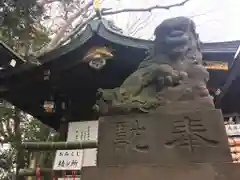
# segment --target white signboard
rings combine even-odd
[[[225,125],[227,135],[230,136],[235,136],[240,135],[240,124],[232,124],[230,125]]]
[[[53,169],[56,170],[79,170],[84,166],[96,166],[97,151],[97,147],[93,149],[75,150],[59,150],[56,152],[54,164]],[[69,123],[68,135],[67,140],[68,142],[75,141],[97,141],[98,137],[98,121],[86,121],[82,122],[73,122]]]
[[[73,122],[69,123],[69,125],[67,141],[97,141],[98,137],[98,121],[86,121],[82,122]]]
[[[82,166],[83,160],[83,150],[57,150],[56,153],[53,168],[55,170],[80,170]]]
[[[95,149],[84,149],[83,152],[83,164],[82,162],[83,167],[94,166],[96,166],[97,156],[97,148],[93,148]]]

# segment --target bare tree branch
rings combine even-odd
[[[89,3],[85,8],[82,9],[67,20],[66,24],[61,28],[59,32],[52,40],[49,44],[48,47],[50,47],[55,46],[55,45],[59,40],[62,36],[65,31],[68,27],[69,26],[70,26],[73,21],[91,6],[90,5]]]
[[[50,4],[56,2],[56,0],[43,0],[39,2],[38,5],[42,6]]]
[[[60,30],[54,37],[50,43],[49,42],[48,46],[42,49],[34,55],[41,55],[54,49],[58,47],[59,45],[64,43],[74,36],[79,32],[80,28],[84,28],[90,20],[91,20],[97,17],[97,16],[96,12],[93,16],[90,16],[84,21],[75,28],[73,32],[66,37],[64,37],[64,33],[65,33],[68,28],[77,17],[82,16],[87,12],[92,5],[92,3],[90,2],[86,4],[85,7],[80,10],[68,19],[65,24]],[[146,8],[138,8],[132,9],[130,8],[113,11],[112,11],[108,9],[103,9],[101,13],[102,16],[117,14],[127,12],[150,12],[157,9],[164,9],[169,10],[170,8],[182,6],[191,0],[185,0],[180,3],[164,6],[157,5]],[[63,36],[64,38],[62,39]]]
[[[164,9],[168,10],[174,7],[177,7],[185,5],[186,3],[190,1],[191,0],[185,0],[180,3],[172,4],[173,5],[163,6],[157,5],[146,8],[130,9],[125,9],[113,11],[109,11],[109,12],[103,10],[102,12],[102,16],[109,15],[117,14],[127,12],[151,12],[152,10],[159,9]],[[69,36],[64,38],[64,40],[62,40],[60,44],[62,44],[68,40],[76,34],[77,34],[80,29],[79,27],[83,28],[88,22],[96,17],[96,14],[91,17],[90,17],[74,30]]]
[[[127,12],[150,12],[157,9],[163,9],[168,10],[174,7],[177,7],[185,5],[186,3],[190,1],[191,0],[184,0],[183,2],[170,5],[164,6],[157,5],[146,8],[130,8],[124,9],[113,11],[107,11],[103,9],[102,14],[102,15],[106,16],[104,15],[110,15],[122,13]]]
[[[133,36],[142,29],[149,23],[149,20],[151,20],[152,13],[150,13],[146,18],[141,21],[138,22],[140,23],[136,23],[137,25],[132,29],[130,29],[129,34],[129,35]]]
[[[161,6],[157,5],[146,8],[130,9],[125,9],[113,11],[109,11],[109,12],[103,10],[102,12],[102,16],[109,15],[117,14],[127,12],[151,12],[152,10],[159,9],[164,9],[169,10],[170,8],[182,6],[186,4],[186,3],[190,1],[191,0],[184,0],[183,2],[166,6]],[[65,43],[67,41],[72,37],[74,36],[79,32],[80,28],[83,28],[88,22],[98,16],[96,14],[90,17],[80,25],[76,27],[72,33],[67,37],[66,37],[59,43],[60,45]]]
[[[81,31],[81,29],[82,29],[86,26],[89,21],[93,20],[96,16],[97,15],[92,15],[94,16],[89,16],[83,23],[78,25],[70,34],[61,41],[60,40],[59,45],[62,45],[63,44],[73,37]]]
[[[89,8],[90,8],[92,4],[90,1],[89,3],[84,6],[86,7],[84,7],[70,17],[66,22],[63,27],[62,26],[58,33],[54,36],[50,43],[44,48],[40,50],[40,52],[36,53],[40,55],[41,55],[54,49],[55,49],[64,35],[64,34],[70,25],[72,25],[72,23],[75,19],[79,17],[84,13],[86,13]]]

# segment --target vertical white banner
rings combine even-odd
[[[97,141],[98,139],[98,121],[86,121],[82,122],[73,122],[69,123],[68,134],[67,141]]]

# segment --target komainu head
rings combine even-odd
[[[155,55],[162,54],[167,54],[167,55],[176,57],[182,55],[190,56],[191,57],[197,59],[201,59],[200,47],[200,43],[198,34],[196,32],[196,26],[194,22],[190,19],[186,17],[177,17],[175,18],[167,19],[165,20],[156,28],[154,33],[155,35],[154,46],[155,44],[154,53]]]

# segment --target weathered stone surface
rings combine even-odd
[[[108,90],[101,90],[98,94],[99,99],[96,103],[95,108],[101,115],[115,115],[139,112],[156,112],[158,107],[164,109],[167,104],[182,101],[189,101],[193,100],[197,101],[201,98],[206,97],[210,97],[206,84],[209,79],[209,73],[202,63],[202,55],[200,49],[200,43],[199,36],[196,31],[196,25],[192,20],[186,17],[177,17],[165,20],[154,30],[155,37],[153,50],[152,54],[141,62],[139,66],[122,84],[119,88]]]
[[[204,163],[202,164],[193,164],[177,166],[139,166],[117,167],[109,167],[105,168],[89,167],[84,167],[82,173],[82,180],[141,180],[240,180],[240,164],[233,164],[229,163],[216,164]]]
[[[158,107],[156,111],[159,113],[179,113],[189,111],[194,111],[192,112],[198,111],[211,110],[215,109],[214,103],[213,102],[213,98],[211,97],[204,97],[206,98],[201,98],[197,100],[199,101],[182,101],[171,103],[169,103],[164,106],[162,106]]]
[[[101,167],[106,166],[138,164],[157,164],[161,165],[172,164],[197,163],[206,162],[231,162],[231,158],[226,133],[224,127],[221,111],[219,110],[206,110],[204,111],[198,111],[177,113],[165,114],[161,113],[147,114],[135,114],[123,116],[119,116],[107,117],[101,120],[99,126],[99,142],[98,160],[97,164]]]

